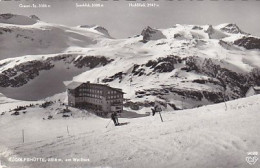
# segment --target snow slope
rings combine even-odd
[[[7,16],[3,13],[0,17],[0,48],[1,52],[0,59],[8,58],[26,55],[49,54],[53,54],[58,53],[65,51],[68,47],[86,47],[90,45],[96,44],[100,39],[105,38],[110,38],[109,33],[103,34],[96,26],[96,29],[89,28],[71,27],[66,26],[47,23],[24,16],[10,14],[9,19],[3,19]]]
[[[99,26],[90,26],[86,25],[75,27],[71,27],[43,22],[38,20],[34,25],[23,25],[0,23],[1,32],[0,41],[1,58],[18,56],[17,57],[0,60],[0,91],[8,97],[26,100],[36,100],[50,96],[54,94],[64,92],[63,81],[72,80],[84,82],[88,81],[105,83],[115,87],[122,88],[126,93],[125,98],[129,99],[130,103],[139,103],[141,107],[158,99],[180,109],[189,108],[220,102],[226,99],[230,100],[243,97],[250,85],[259,85],[258,77],[251,74],[253,68],[260,68],[260,56],[259,45],[260,39],[243,32],[236,24],[206,25],[175,25],[171,28],[163,29],[145,28],[140,35],[124,39],[114,39],[110,37],[106,29]],[[84,65],[92,64],[92,59],[81,59],[92,56],[99,62],[94,67],[82,66],[86,69],[75,67],[75,63],[79,57]],[[68,60],[52,61],[50,64],[45,65],[47,58],[58,59],[62,55],[72,55]],[[39,70],[31,75],[32,70],[27,68],[31,65],[44,64]],[[30,89],[35,87],[35,95],[26,94]],[[221,78],[227,86],[226,93],[222,93],[224,89]],[[106,64],[102,63],[101,57],[110,60]],[[43,81],[52,81],[47,84]],[[46,85],[41,85],[42,81]]]
[[[29,17],[21,15],[16,15],[8,13],[9,14],[1,14],[0,17],[0,23],[8,24],[23,25],[32,25],[36,23],[40,19],[34,15],[33,15]]]
[[[26,114],[18,116],[13,116],[7,114],[0,117],[1,124],[0,131],[0,158],[3,164],[9,168],[28,167],[48,168],[95,167],[113,167],[127,168],[133,167],[170,168],[174,167],[179,168],[188,168],[201,167],[199,168],[218,167],[228,168],[235,167],[259,167],[260,161],[253,165],[249,165],[245,159],[247,152],[260,151],[259,135],[260,129],[260,115],[259,111],[260,107],[260,95],[249,97],[227,102],[227,111],[224,103],[205,106],[189,110],[162,112],[164,122],[160,121],[159,115],[134,118],[121,118],[118,120],[126,125],[116,127],[111,124],[106,129],[109,119],[101,119],[89,114],[87,118],[81,115],[63,119],[57,116],[52,120],[42,120],[42,117],[52,108],[52,106],[44,110],[37,107],[29,109]],[[21,162],[17,163],[7,161],[11,157],[18,157],[27,158],[27,157],[68,159],[71,158],[85,159],[85,161],[79,162]],[[21,132],[23,128],[25,131],[25,143],[22,143]],[[150,109],[142,109],[143,114]],[[66,130],[68,125],[69,133]],[[70,108],[73,111],[77,109]]]

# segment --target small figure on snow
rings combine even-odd
[[[156,111],[155,112],[155,108],[151,108],[152,112],[153,117],[154,116]]]
[[[154,108],[151,108],[152,112],[153,117],[154,116],[156,112],[161,112],[162,111],[161,107],[157,104],[155,104]]]
[[[119,125],[118,119],[118,116],[116,112],[113,112],[111,115],[111,119],[112,119],[116,127],[117,126]]]
[[[155,103],[154,108],[151,108],[153,117],[157,111],[158,112],[160,116],[162,123],[163,121],[161,113],[162,109],[160,104],[159,103]]]

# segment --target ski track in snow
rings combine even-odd
[[[111,122],[107,128],[105,128],[109,120],[90,117],[85,119],[77,118],[65,120],[51,121],[45,121],[41,123],[47,130],[54,126],[62,128],[54,131],[49,130],[51,135],[44,133],[36,136],[43,136],[42,140],[33,141],[22,143],[14,143],[2,141],[0,151],[0,157],[6,161],[8,157],[14,156],[23,157],[39,157],[48,158],[53,157],[65,159],[68,158],[89,158],[91,162],[69,163],[23,163],[30,168],[60,167],[64,168],[76,166],[104,166],[128,168],[135,167],[139,168],[148,167],[154,168],[163,167],[167,168],[176,167],[229,167],[246,167],[249,165],[244,161],[248,151],[260,151],[259,137],[259,123],[260,95],[228,102],[226,112],[224,103],[206,106],[194,109],[172,112],[163,112],[164,123],[160,121],[159,115],[136,118],[120,118],[119,122],[128,124],[116,127]],[[15,125],[3,122],[0,132],[3,136],[9,128],[11,132]],[[25,127],[26,123],[25,117],[15,121],[17,125]],[[69,135],[62,129],[67,125],[71,128]],[[19,168],[20,164],[11,163],[7,165],[13,168]],[[32,120],[40,120],[40,118],[32,118]],[[79,127],[80,132],[75,128]],[[0,119],[4,120],[5,116]],[[74,125],[71,123],[78,123]]]

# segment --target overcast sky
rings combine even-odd
[[[66,2],[58,1],[54,2],[50,0],[41,0],[42,3],[50,4],[51,8],[44,9],[24,8],[18,8],[19,4],[32,4],[38,2],[27,0],[15,2],[0,2],[0,13],[11,13],[27,15],[28,16],[34,14],[38,16],[42,20],[47,22],[56,23],[73,26],[80,25],[88,25],[97,24],[105,27],[113,37],[122,38],[135,35],[140,34],[143,28],[149,25],[149,26],[157,28],[164,28],[171,27],[176,24],[210,24],[215,25],[223,23],[236,23],[243,31],[260,36],[260,1],[254,0],[243,1],[241,0],[228,1],[222,0],[216,1],[200,1],[196,0],[192,1],[187,0],[177,1],[178,0],[170,1],[163,0],[155,1],[149,0],[145,2],[157,3],[161,7],[141,8],[137,8],[129,7],[129,3],[135,3],[124,0],[119,0],[119,2],[115,2],[111,0],[107,2],[103,2],[99,0],[93,1],[79,1],[67,0]],[[78,4],[87,3],[100,3],[104,4],[104,8],[75,8],[76,1]],[[143,1],[135,1],[141,3]]]

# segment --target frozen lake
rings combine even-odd
[[[53,95],[59,93],[64,92],[66,89],[64,84],[63,81],[68,81],[72,80],[73,77],[87,70],[87,68],[78,69],[73,66],[67,65],[64,66],[64,64],[59,63],[54,65],[56,66],[50,70],[46,71],[41,71],[39,76],[34,79],[30,81],[25,85],[21,87],[16,88],[12,88],[10,87],[6,88],[0,87],[0,93],[2,93],[7,97],[20,100],[37,100],[45,98]]]

